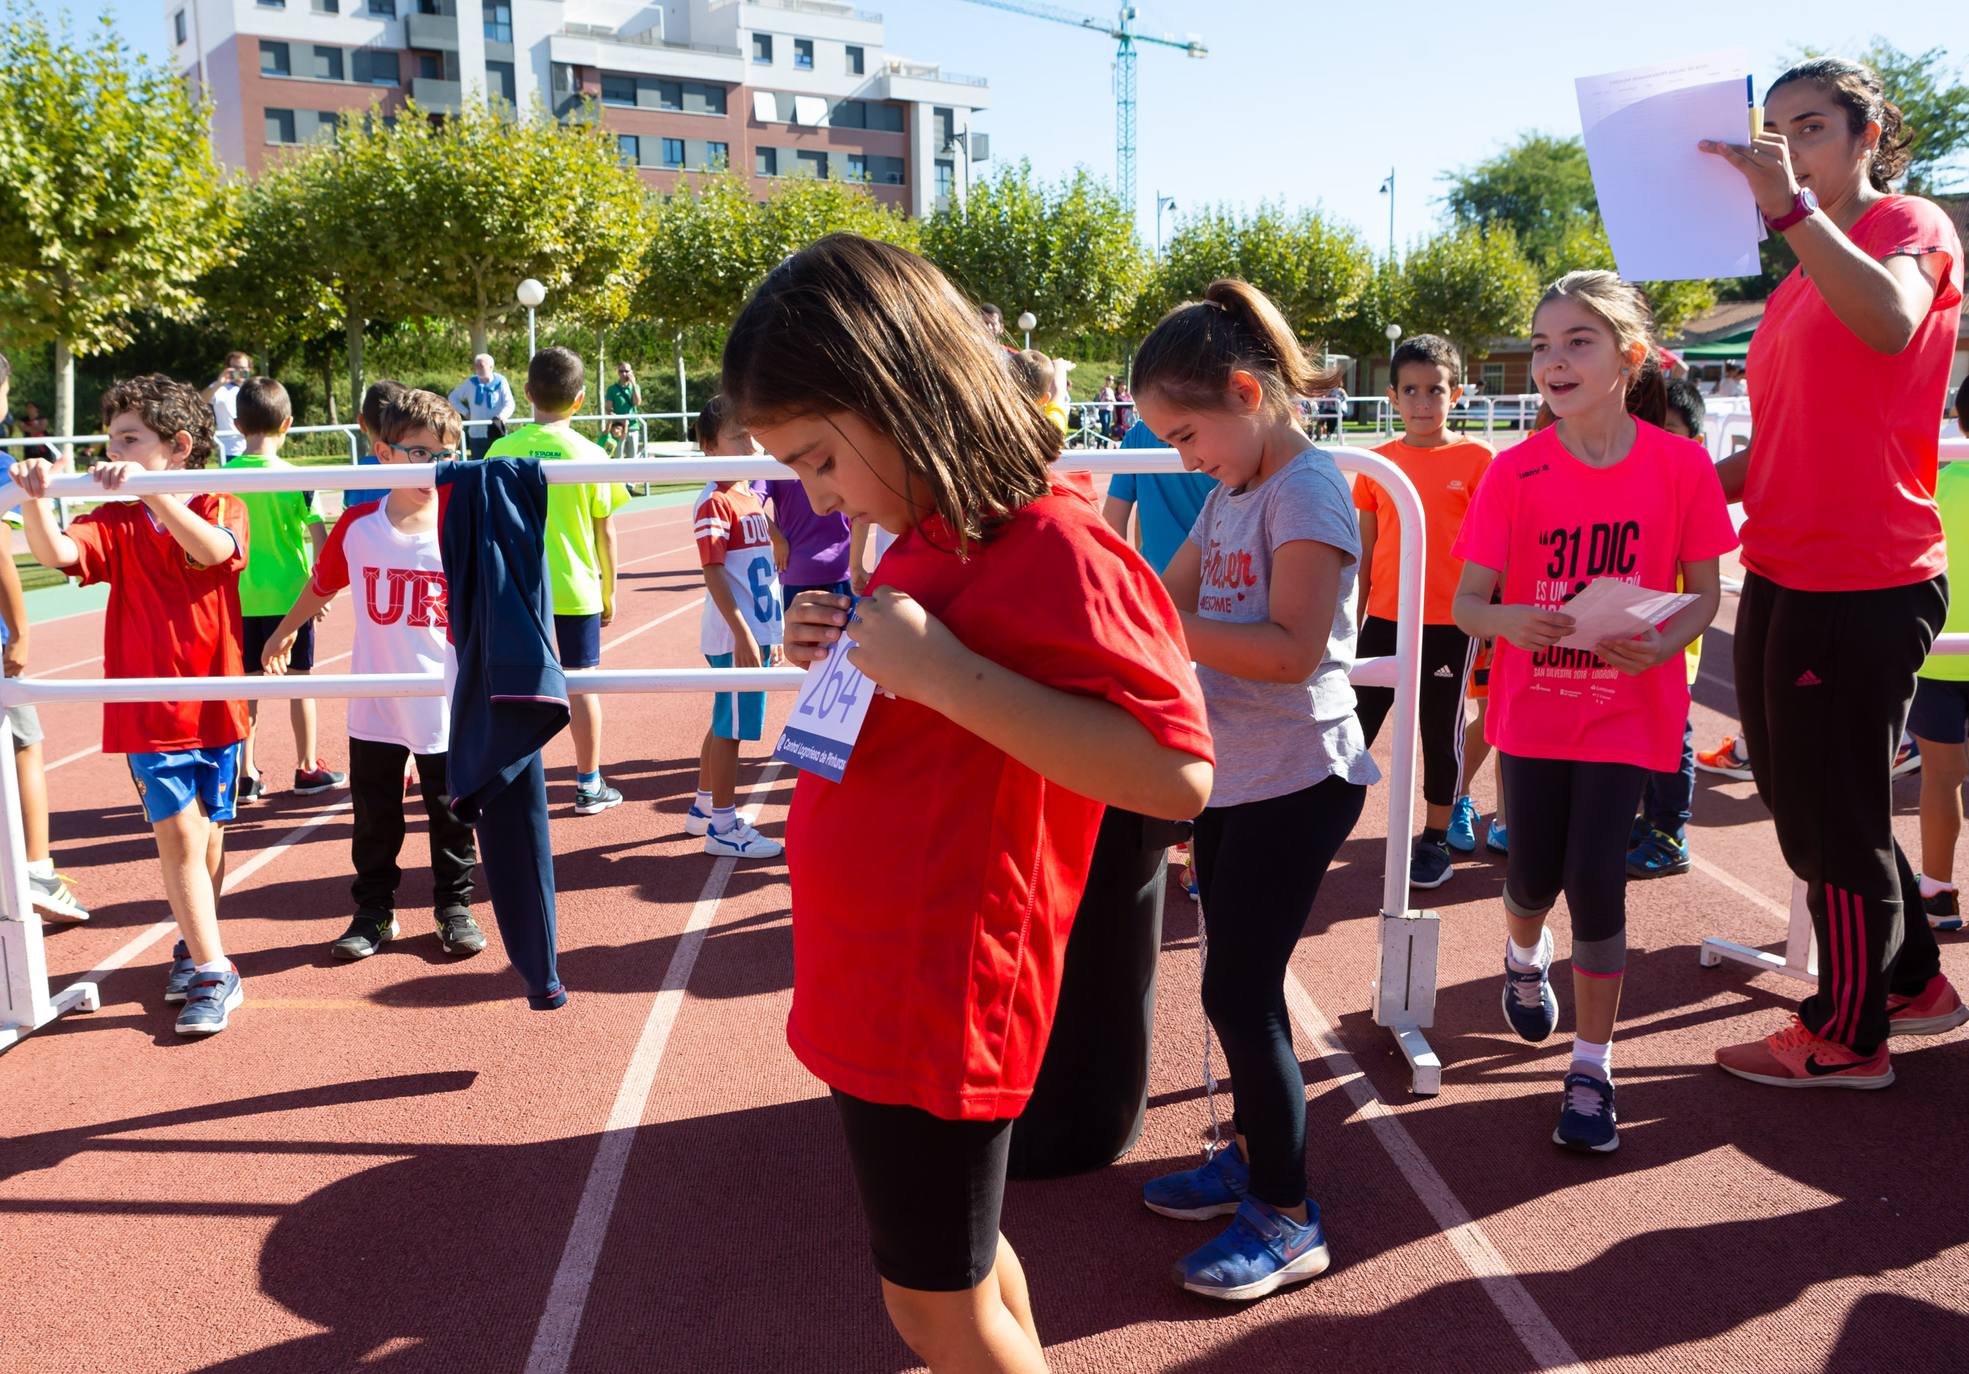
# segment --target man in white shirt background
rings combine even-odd
[[[503,424],[495,425],[487,422],[504,422],[515,412],[514,394],[506,378],[494,370],[494,360],[489,354],[481,353],[473,358],[473,375],[461,382],[448,397],[449,403],[466,421],[466,447],[471,458],[481,458],[494,439],[504,434]]]
[[[240,385],[252,377],[252,360],[246,352],[236,350],[227,354],[223,368],[217,378],[203,390],[204,397],[212,407],[215,419],[215,441],[226,459],[239,456],[245,450],[245,439],[237,430],[235,420],[236,400]]]

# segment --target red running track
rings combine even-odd
[[[792,960],[784,868],[713,861],[680,834],[707,706],[695,697],[608,698],[604,758],[627,803],[596,818],[572,816],[569,743],[548,749],[568,1009],[529,1014],[499,950],[455,964],[429,933],[421,824],[408,841],[401,942],[354,966],[326,954],[349,915],[346,802],[275,794],[232,826],[224,926],[249,996],[230,1031],[210,1042],[181,1043],[158,995],[168,943],[144,940],[165,919],[152,850],[121,761],[95,754],[98,707],[47,707],[56,854],[97,916],[48,936],[57,983],[102,968],[103,1010],[68,1018],[0,1058],[0,1370],[252,1371],[901,1371],[914,1365],[883,1316],[830,1106],[783,1045]],[[1382,832],[1380,789],[1327,883],[1294,963],[1313,1184],[1333,1239],[1335,1268],[1314,1283],[1247,1307],[1223,1307],[1174,1290],[1167,1264],[1209,1231],[1147,1214],[1136,1197],[1143,1179],[1193,1159],[1206,1131],[1193,907],[1174,891],[1165,934],[1149,1127],[1128,1159],[1092,1176],[1009,1188],[1004,1227],[1024,1257],[1053,1367],[1065,1371],[1316,1369],[1959,1370],[1969,1341],[1969,1187],[1958,1164],[1969,1127],[1963,1038],[1915,1042],[1886,1093],[1785,1093],[1738,1082],[1712,1068],[1712,1048],[1777,1026],[1794,985],[1738,968],[1698,969],[1693,948],[1708,933],[1778,946],[1789,883],[1752,787],[1703,778],[1696,806],[1697,873],[1631,890],[1631,974],[1616,1055],[1625,1143],[1612,1158],[1570,1157],[1549,1144],[1566,1038],[1532,1048],[1505,1033],[1497,1007],[1501,861],[1468,861],[1433,899],[1444,918],[1442,988],[1434,1041],[1449,1066],[1440,1098],[1413,1100],[1392,1041],[1368,1020]],[[621,614],[604,641],[609,666],[695,665],[699,585],[683,510],[629,516]],[[99,615],[36,627],[36,664],[99,673]],[[1697,733],[1706,743],[1730,725],[1728,601],[1698,688]],[[753,755],[743,774],[767,833],[779,833],[790,785]],[[293,748],[277,708],[261,745],[270,779],[284,779]],[[341,761],[342,703],[321,703],[324,752]],[[1916,779],[1905,780],[1896,824],[1913,844]],[[331,614],[320,655],[347,650],[347,616]],[[1969,985],[1960,941],[1945,946],[1946,967]]]

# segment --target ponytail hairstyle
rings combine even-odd
[[[1187,409],[1224,410],[1233,372],[1244,371],[1260,382],[1266,409],[1277,418],[1297,420],[1296,400],[1335,385],[1342,378],[1340,368],[1319,369],[1271,300],[1257,288],[1239,279],[1213,281],[1200,300],[1175,307],[1162,318],[1138,351],[1133,370],[1133,394],[1138,398],[1152,391]]]
[[[1546,288],[1533,315],[1555,300],[1568,299],[1586,308],[1607,326],[1620,353],[1628,356],[1638,344],[1644,350],[1641,362],[1632,366],[1625,399],[1626,409],[1638,419],[1659,426],[1668,412],[1666,377],[1660,365],[1653,329],[1652,310],[1643,292],[1611,271],[1579,270],[1565,274]],[[1541,421],[1550,409],[1541,405]]]
[[[1848,131],[1855,136],[1863,136],[1869,122],[1879,125],[1880,135],[1869,162],[1868,177],[1875,190],[1885,193],[1905,174],[1912,159],[1913,133],[1907,128],[1901,110],[1885,97],[1880,75],[1866,65],[1843,58],[1818,57],[1794,65],[1777,78],[1767,90],[1766,104],[1774,91],[1793,82],[1804,81],[1820,87],[1846,114]]]
[[[723,356],[722,388],[736,420],[754,430],[800,416],[852,412],[897,444],[912,485],[921,483],[935,512],[952,528],[960,555],[1027,504],[1050,492],[1050,465],[1059,453],[1059,431],[1015,387],[999,346],[980,328],[978,312],[932,264],[905,249],[852,234],[827,235],[779,264],[756,288],[731,329]]]

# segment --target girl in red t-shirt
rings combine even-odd
[[[1051,484],[1059,430],[1020,396],[975,312],[928,262],[890,245],[834,234],[786,260],[760,285],[732,328],[722,382],[737,419],[800,478],[815,512],[871,521],[896,535],[862,599],[808,591],[786,610],[786,656],[808,666],[851,643],[846,659],[878,686],[839,783],[802,773],[786,827],[796,968],[787,1039],[796,1056],[832,1089],[861,1196],[887,1308],[900,1334],[932,1369],[1044,1370],[1023,1271],[998,1229],[1012,1123],[1030,1097],[1057,1004],[1067,932],[1084,887],[1104,804],[1171,819],[1194,816],[1210,793],[1212,749],[1202,700],[1173,605],[1153,573],[1084,500]]]
[[[1557,1027],[1558,1007],[1549,976],[1555,952],[1545,919],[1563,890],[1570,912],[1575,1035],[1555,1143],[1578,1150],[1609,1153],[1619,1145],[1609,1056],[1624,974],[1626,857],[1630,830],[1647,774],[1676,766],[1690,704],[1682,651],[1711,621],[1719,601],[1718,557],[1737,543],[1707,451],[1634,416],[1665,410],[1662,373],[1648,363],[1651,321],[1644,297],[1610,272],[1573,272],[1548,288],[1532,320],[1532,375],[1556,422],[1498,457],[1486,474],[1452,550],[1465,564],[1452,610],[1465,633],[1496,639],[1486,734],[1497,752],[1512,824],[1504,899],[1508,930],[1502,1003],[1508,1025],[1527,1041],[1543,1041]],[[1605,577],[1672,594],[1681,582],[1696,600],[1638,637],[1568,645],[1577,622],[1562,608],[1593,582]]]
[[[1804,884],[1820,952],[1818,987],[1786,1026],[1765,1038],[1718,1049],[1719,1066],[1750,1081],[1785,1087],[1883,1088],[1893,1081],[1888,1037],[1937,1035],[1969,1021],[1969,1010],[1945,976],[1920,903],[1919,881],[1892,834],[1892,776],[1917,674],[1947,615],[1946,546],[1936,500],[1939,426],[1959,330],[1964,280],[1960,239],[1948,215],[1932,202],[1891,190],[1908,165],[1911,135],[1871,69],[1839,58],[1816,58],[1789,69],[1766,93],[1764,134],[1748,145],[1700,144],[1743,174],[1767,223],[1796,253],[1799,264],[1771,296],[1750,348],[1747,373],[1756,429],[1751,447],[1719,465],[1726,492],[1744,503],[1744,584],[1734,635],[1737,695],[1751,768],[1787,861]]]

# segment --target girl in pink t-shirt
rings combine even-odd
[[[1635,388],[1663,386],[1660,370],[1642,366],[1652,346],[1648,305],[1638,291],[1609,272],[1573,272],[1548,287],[1533,318],[1532,376],[1557,422],[1497,458],[1485,475],[1452,552],[1466,562],[1452,611],[1465,633],[1495,640],[1486,736],[1498,752],[1512,832],[1504,897],[1508,927],[1503,1006],[1509,1026],[1527,1041],[1542,1041],[1557,1027],[1558,1005],[1549,983],[1553,949],[1545,918],[1562,890],[1571,916],[1576,1032],[1555,1142],[1577,1150],[1608,1152],[1619,1146],[1609,1059],[1625,964],[1625,867],[1628,836],[1647,773],[1675,767],[1689,705],[1682,650],[1710,623],[1719,603],[1718,557],[1737,545],[1718,479],[1704,449],[1630,415]],[[1655,591],[1675,592],[1679,576],[1696,600],[1639,637],[1567,644],[1576,622],[1562,608],[1593,581],[1611,577]]]

